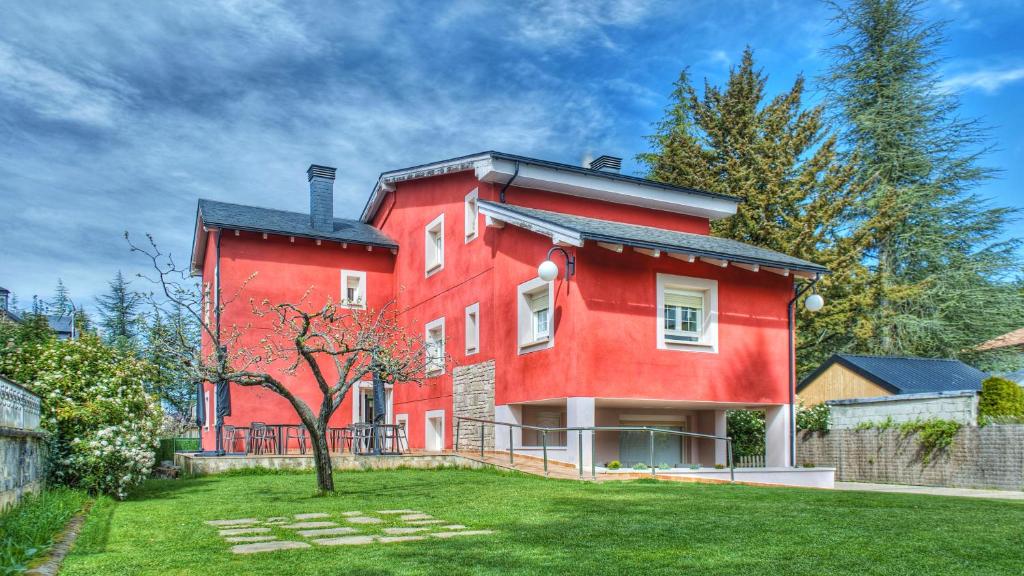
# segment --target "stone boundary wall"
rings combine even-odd
[[[949,448],[933,453],[926,464],[916,434],[905,436],[897,429],[879,430],[861,430],[843,429],[826,432],[799,432],[797,444],[797,461],[799,465],[809,464],[836,468],[836,481],[867,482],[986,489],[1024,490],[1024,425],[991,425],[983,427],[965,427],[960,430]]]
[[[495,364],[493,359],[476,364],[456,367],[453,371],[453,415],[463,416],[495,421]],[[494,450],[495,442],[493,426],[464,420],[459,426],[453,417],[452,426],[453,435],[457,424],[459,428],[459,450],[479,449],[480,427],[484,426],[484,449],[488,451]]]
[[[864,422],[880,422],[890,418],[897,423],[935,418],[955,421],[967,426],[977,426],[977,414],[978,394],[972,391],[897,395],[874,398],[863,398],[831,401],[827,403],[831,410],[831,429],[844,429],[853,428]]]
[[[309,455],[261,455],[206,457],[185,453],[176,453],[174,457],[175,465],[181,468],[185,475],[204,475],[221,473],[231,470],[254,468],[281,470],[313,470],[313,457]],[[380,469],[413,468],[431,469],[446,467],[464,467],[479,468],[485,465],[458,455],[448,454],[406,454],[399,456],[381,456],[344,454],[331,456],[332,466],[335,471]]]
[[[4,378],[0,378],[0,511],[18,503],[24,494],[39,492],[43,487],[45,475],[44,459],[45,455],[45,434],[39,431],[40,417],[40,399],[24,388]]]

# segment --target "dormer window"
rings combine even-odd
[[[428,277],[442,269],[444,265],[444,215],[443,213],[426,226],[425,232],[425,275]]]
[[[341,270],[341,305],[347,308],[357,308],[362,309],[366,307],[366,273],[363,271]]]

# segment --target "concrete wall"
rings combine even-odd
[[[889,418],[897,423],[934,418],[957,421],[966,426],[975,426],[977,422],[977,411],[978,395],[972,391],[963,392],[911,394],[881,397],[840,400],[829,402],[831,413],[831,429],[852,429],[864,422],[882,422]]]
[[[799,432],[797,451],[799,465],[810,464],[836,468],[836,480],[972,488],[990,488],[1010,490],[1024,490],[1024,425],[990,425],[982,428],[965,426],[957,435],[952,445],[945,451],[933,453],[926,464],[916,435],[904,436],[897,430],[834,430],[826,433],[816,432]]]
[[[44,459],[45,455],[44,435],[38,430],[40,419],[40,401],[38,397],[13,382],[0,378],[0,511],[16,504],[24,494],[38,492],[43,486],[45,476]]]

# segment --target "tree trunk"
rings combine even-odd
[[[322,431],[318,431],[310,430],[311,436],[311,445],[317,477],[318,490],[322,493],[335,492],[332,471],[332,466],[329,448],[326,436],[326,430]]]

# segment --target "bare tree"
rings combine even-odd
[[[408,336],[399,321],[399,313],[392,301],[379,310],[340,307],[330,299],[318,307],[309,303],[311,288],[296,302],[276,302],[248,298],[250,321],[222,326],[220,320],[228,307],[237,304],[249,282],[256,276],[255,272],[227,298],[201,294],[190,279],[188,271],[178,267],[171,256],[160,251],[151,236],[147,235],[148,246],[135,245],[126,234],[131,250],[150,258],[155,276],[140,275],[159,286],[159,297],[179,307],[199,323],[206,346],[198,346],[179,335],[168,340],[168,352],[176,355],[197,381],[234,383],[240,386],[265,388],[286,399],[292,406],[309,435],[320,492],[333,492],[334,487],[327,435],[329,421],[353,385],[370,377],[389,383],[422,383],[430,349],[421,339]],[[297,392],[295,383],[311,375],[319,392],[319,406],[316,412]]]

